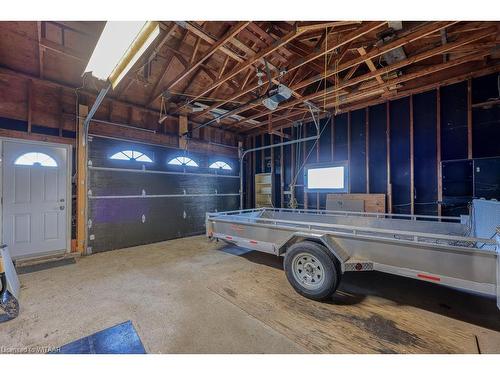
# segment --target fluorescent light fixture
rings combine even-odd
[[[338,166],[336,167],[316,168],[307,170],[307,189],[344,189],[344,166]]]
[[[101,80],[109,80],[114,89],[121,80],[160,33],[160,28],[158,22],[150,21],[107,21],[86,68],[84,72],[92,72],[93,76]]]

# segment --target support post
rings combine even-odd
[[[467,145],[468,159],[472,159],[473,157],[473,150],[472,121],[472,103],[471,82],[471,78],[468,78],[467,83]]]
[[[443,198],[442,193],[442,176],[441,153],[441,103],[440,90],[439,86],[436,90],[436,100],[437,105],[436,112],[436,162],[437,172],[438,204],[437,211],[438,209],[438,216],[442,216],[442,205],[441,203]]]
[[[284,209],[284,183],[285,185],[284,178],[284,148],[282,144],[280,147],[280,207]],[[284,143],[284,138],[282,135],[280,138],[280,143]]]
[[[351,193],[351,175],[352,177],[351,168],[351,111],[348,111],[347,135],[348,158],[347,163],[348,161],[348,168],[349,172],[348,179],[348,193]]]
[[[410,95],[410,109],[409,114],[410,118],[409,124],[410,140],[409,138],[410,146],[410,197],[411,215],[414,215],[415,211],[414,196],[415,198],[414,185],[414,124],[413,101],[413,95]]]
[[[179,148],[182,149],[186,149],[187,145],[187,136],[183,135],[188,133],[188,120],[186,115],[180,115],[179,118],[179,133],[178,131],[179,137]]]
[[[386,158],[387,166],[386,164],[387,170],[387,189],[388,211],[390,213],[392,213],[392,194],[391,175],[390,160],[391,162],[390,153],[390,103],[388,100],[386,103]]]
[[[76,252],[84,253],[86,246],[86,226],[87,226],[85,217],[86,205],[86,181],[87,177],[86,154],[87,143],[82,141],[85,137],[84,120],[88,113],[88,107],[84,105],[78,105],[78,128],[77,151],[77,197],[76,224],[77,222],[76,238],[77,242],[76,247]]]
[[[365,118],[365,157],[366,179],[366,193],[369,194],[370,192],[370,179],[369,158],[369,150],[370,152],[369,143],[369,107],[366,107]]]

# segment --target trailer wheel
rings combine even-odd
[[[323,245],[310,241],[303,241],[293,245],[286,251],[284,262],[285,273],[289,282],[298,293],[308,298],[315,300],[323,300],[331,296],[335,291],[340,281],[340,272],[333,257]]]

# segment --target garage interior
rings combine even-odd
[[[150,353],[500,353],[500,204],[500,76],[499,21],[161,21],[144,24],[157,32],[121,77],[97,77],[96,70],[86,71],[110,22],[84,21],[0,21],[0,242],[13,261],[20,284],[17,316],[9,320],[6,305],[0,304],[0,345],[7,354],[20,348],[44,351],[76,347],[73,343],[128,321],[143,351]],[[278,248],[246,235],[250,218],[270,226],[292,225],[292,214],[340,217],[357,211],[359,217],[400,221],[423,228],[426,223],[436,228],[469,225],[483,204],[494,209],[486,218],[492,231],[471,236],[494,281],[459,284],[437,275],[384,272],[365,260],[348,263],[361,272],[338,272],[338,290],[324,301],[311,300],[293,288],[283,270],[285,252],[292,241]],[[225,220],[221,212],[249,210],[227,226],[232,232],[217,232]],[[328,186],[331,175],[314,175],[315,170],[343,170],[337,187]],[[429,258],[429,265],[446,267],[442,258]],[[465,272],[481,261],[463,260]],[[117,342],[115,352],[128,352],[125,343]],[[451,246],[471,247],[459,238]],[[7,296],[6,280],[2,278],[2,295]],[[391,239],[406,241],[396,230]],[[309,223],[301,230],[320,231]],[[325,249],[320,239],[311,241]]]

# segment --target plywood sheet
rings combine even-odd
[[[385,213],[385,194],[327,194],[327,207],[328,205],[328,201],[335,201],[333,200],[346,201],[350,200],[357,201],[364,201],[364,212],[372,212]]]

